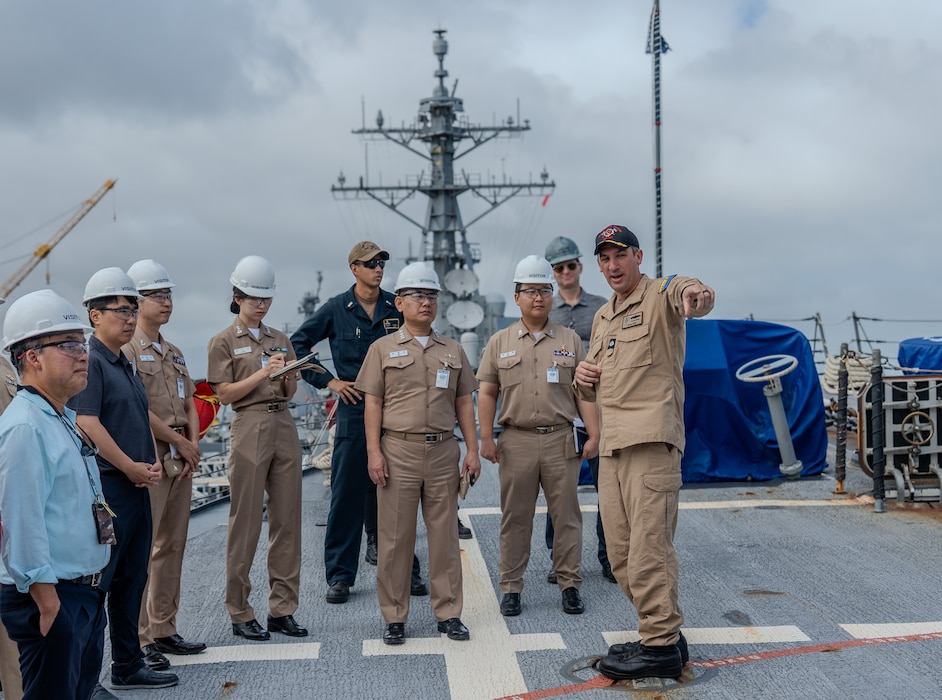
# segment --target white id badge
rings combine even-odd
[[[450,371],[446,369],[437,369],[436,384],[436,388],[448,388],[449,384],[450,375]]]
[[[178,397],[182,399],[186,399],[185,392],[185,386],[184,381],[181,376],[177,378]]]
[[[268,366],[270,359],[268,356],[262,356],[261,361],[262,368],[266,368]]]
[[[180,456],[179,452],[174,444],[170,443],[169,446],[170,450],[170,454],[173,459],[178,459]]]
[[[547,368],[547,383],[559,383],[559,372],[557,368]]]

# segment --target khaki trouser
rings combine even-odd
[[[437,443],[408,442],[387,435],[382,438],[381,447],[387,463],[389,475],[386,486],[377,488],[377,543],[378,547],[377,588],[381,612],[387,624],[406,622],[411,601],[410,588],[416,537],[417,512],[420,501],[427,532],[429,564],[430,601],[436,620],[443,621],[461,615],[463,606],[462,571],[457,526],[457,507],[460,449],[453,437]]]
[[[248,601],[251,588],[249,575],[260,535],[266,492],[269,535],[268,570],[271,591],[269,597],[269,614],[276,617],[294,614],[298,605],[301,551],[301,450],[296,428],[288,410],[272,413],[243,409],[237,411],[231,426],[231,446],[229,466],[230,510],[226,548],[227,581],[226,586],[226,606],[233,623],[247,622],[255,618],[255,613]]]
[[[160,482],[149,489],[153,526],[153,536],[147,589],[144,594],[139,621],[139,635],[142,648],[153,642],[154,637],[162,638],[177,634],[176,617],[179,606],[182,566],[187,537],[192,495],[192,478],[170,477],[163,471]],[[162,465],[164,457],[170,450],[168,444],[157,440],[158,463]]]
[[[5,626],[0,623],[0,680],[2,684],[4,700],[21,700],[23,696],[22,681],[18,657],[19,653],[17,644],[9,639]]]
[[[665,443],[646,443],[615,451],[611,457],[600,457],[599,480],[599,501],[610,561],[615,577],[637,611],[639,633],[643,644],[657,646],[676,644],[684,617],[678,603],[678,560],[673,542],[677,521],[679,490],[681,486],[681,451]]]
[[[523,578],[530,556],[530,547],[536,502],[541,485],[547,502],[548,516],[552,518],[555,534],[553,550],[553,566],[560,590],[581,585],[582,519],[578,498],[578,479],[581,460],[574,456],[573,435],[571,428],[546,434],[510,429],[505,429],[499,437],[500,458],[499,473],[502,518],[500,532],[500,588],[502,593],[519,593],[523,588]]]

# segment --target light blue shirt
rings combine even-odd
[[[24,594],[33,583],[55,583],[62,579],[71,579],[98,572],[108,564],[111,546],[99,544],[92,506],[101,489],[97,466],[94,457],[82,458],[78,436],[70,431],[44,397],[21,389],[0,418],[0,521],[2,525],[2,541],[0,545],[0,582],[14,585]],[[75,412],[66,407],[63,418],[75,426]]]

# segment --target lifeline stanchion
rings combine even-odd
[[[873,353],[873,362],[871,368],[871,423],[870,427],[873,449],[872,459],[874,511],[879,514],[884,512],[885,485],[884,481],[885,471],[885,417],[883,404],[884,392],[881,357],[880,349],[875,349]]]
[[[838,375],[838,406],[836,420],[836,445],[835,474],[836,484],[835,493],[844,494],[844,483],[846,476],[846,450],[848,375],[847,361],[848,349],[847,343],[843,343],[841,347],[841,360]]]

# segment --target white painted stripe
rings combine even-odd
[[[782,508],[803,507],[859,506],[868,504],[864,499],[847,499],[795,500],[773,499],[761,499],[739,500],[684,502],[679,503],[679,510],[741,509],[746,508],[780,507]],[[500,507],[478,507],[476,508],[464,508],[460,510],[460,515],[479,515],[490,516],[501,515]],[[599,508],[594,504],[582,504],[579,509],[584,513],[595,513]],[[536,506],[535,513],[543,514],[547,512],[547,506]]]
[[[246,644],[227,646],[209,647],[204,653],[183,656],[179,655],[167,654],[173,666],[181,666],[230,662],[294,660],[305,660],[318,659],[321,642],[313,643],[275,644],[268,643]]]
[[[803,642],[811,640],[796,626],[748,626],[731,628],[699,628],[683,627],[683,633],[689,644],[741,644],[764,643]],[[626,631],[603,632],[602,635],[607,645],[636,641],[641,639],[636,630]]]
[[[942,621],[935,622],[896,623],[878,624],[843,624],[839,626],[846,631],[854,638],[861,639],[904,636],[933,633],[942,633]]]
[[[410,624],[405,623],[406,639],[404,645],[386,646],[379,640],[364,640],[362,649],[364,656],[426,655],[439,654],[444,656],[451,700],[471,700],[525,693],[527,689],[515,652],[566,648],[561,635],[553,633],[511,635],[499,610],[499,603],[477,540],[462,540],[463,592],[464,605],[462,619],[469,629],[471,640],[462,642],[448,640],[446,636],[409,638]],[[461,510],[462,515],[479,514],[478,509]]]

